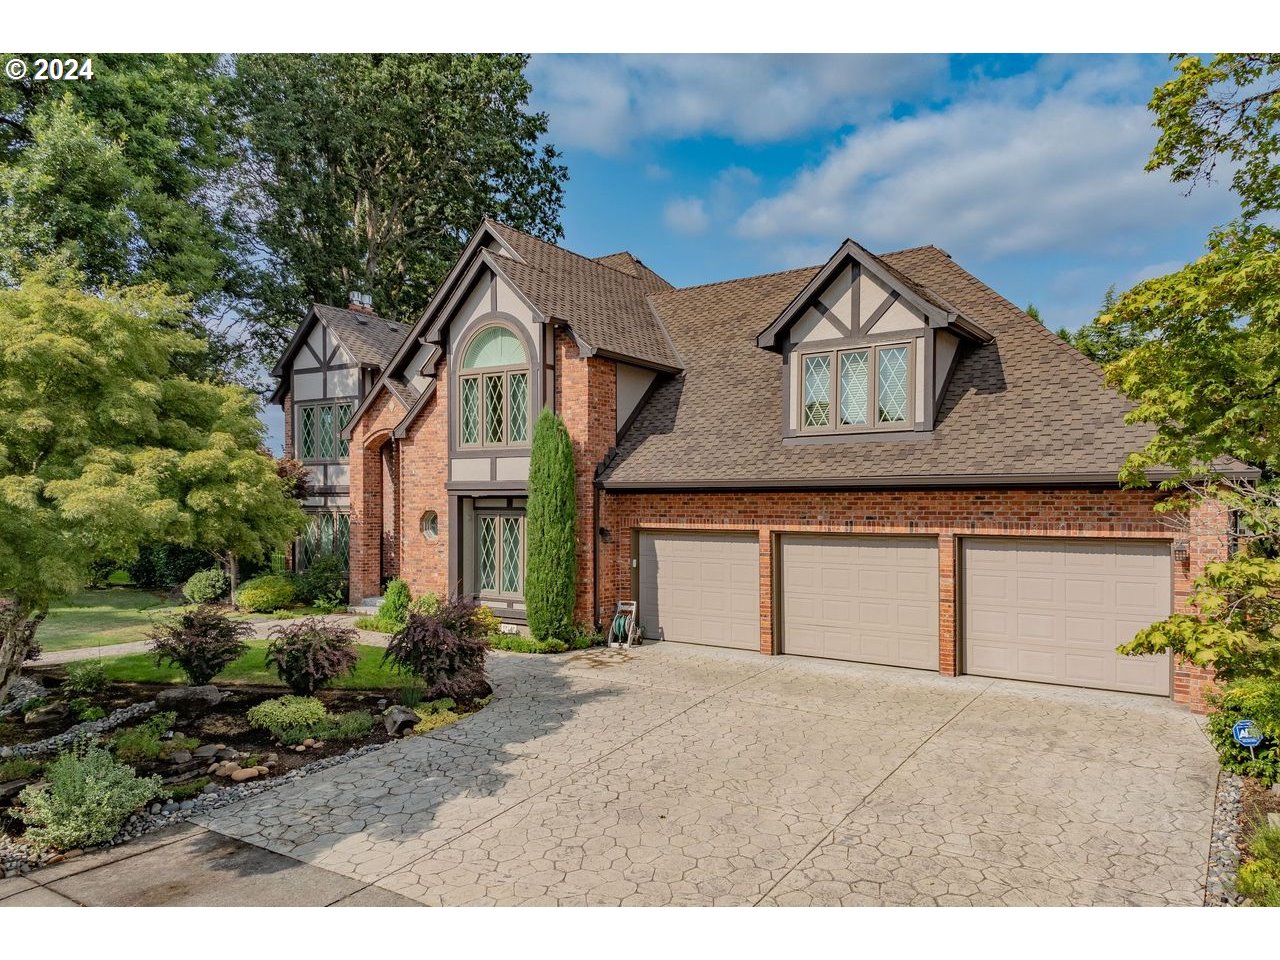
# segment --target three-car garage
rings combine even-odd
[[[773,541],[774,572],[761,563],[760,539],[756,532],[644,531],[636,536],[636,579],[641,621],[649,638],[750,650],[760,649],[762,620],[761,587],[773,590],[774,651],[778,653],[937,671],[940,658],[940,581],[955,583],[957,653],[960,673],[1168,696],[1171,683],[1170,657],[1121,658],[1114,649],[1145,626],[1168,615],[1172,607],[1171,564],[1168,542],[1097,538],[961,537],[957,542],[958,575],[940,569],[938,537],[781,533]]]

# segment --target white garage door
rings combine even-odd
[[[1115,647],[1131,639],[1138,630],[1169,615],[1171,608],[1171,568],[1168,544],[1078,540],[984,539],[963,542],[964,637],[963,666],[966,673],[1168,696],[1171,677],[1169,655],[1135,658],[1117,656]]]
[[[938,586],[939,572],[936,540],[926,538],[786,535],[782,537],[782,648],[784,653],[936,670],[938,666]]]
[[[672,641],[758,650],[760,631],[760,574],[758,541],[756,535],[730,536],[690,533],[642,533],[639,538],[639,616],[647,637]]]

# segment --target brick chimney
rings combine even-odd
[[[372,315],[376,315],[373,308],[371,295],[354,290],[349,292],[349,301],[347,309],[353,311]]]

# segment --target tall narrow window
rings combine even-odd
[[[878,351],[877,392],[878,422],[882,424],[889,423],[901,423],[907,420],[909,400],[908,381],[908,348],[904,346],[882,348]]]
[[[464,353],[460,376],[461,401],[459,433],[463,446],[503,446],[528,443],[529,436],[530,402],[529,359],[519,337],[505,327],[494,325],[485,328],[471,340]]]
[[[830,424],[830,399],[831,391],[829,354],[804,357],[804,427],[824,427]]]
[[[499,554],[498,543],[498,518],[494,516],[480,516],[479,521],[479,584],[481,592],[496,592],[498,583]]]
[[[840,424],[844,426],[857,425],[865,425],[868,421],[868,399],[869,379],[868,356],[867,351],[850,351],[839,354],[840,385],[839,394],[839,410]]]
[[[502,568],[501,589],[504,594],[522,594],[523,564],[522,531],[523,519],[515,516],[504,516],[502,520]]]

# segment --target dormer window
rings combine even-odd
[[[501,447],[528,443],[529,437],[529,361],[524,346],[516,335],[504,326],[490,325],[474,336],[464,352],[459,380],[460,398],[459,436],[463,447]]]
[[[818,433],[908,428],[913,423],[912,396],[912,343],[901,343],[807,353],[800,355],[802,393],[801,428],[803,432]]]

